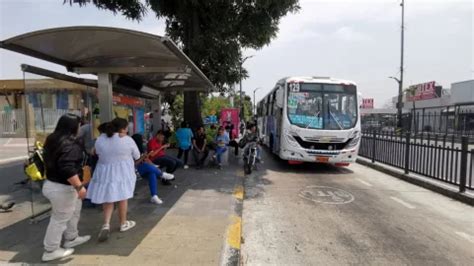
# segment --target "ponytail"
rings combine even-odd
[[[109,138],[113,136],[114,134],[115,132],[116,134],[116,129],[114,125],[110,122],[107,123],[106,122],[103,128],[104,132]]]

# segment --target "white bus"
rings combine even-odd
[[[264,143],[269,149],[283,160],[287,160],[291,163],[312,162],[328,163],[338,166],[346,166],[356,161],[361,135],[360,110],[360,97],[357,92],[356,84],[354,82],[326,77],[287,77],[278,81],[274,89],[257,104],[257,121],[260,134],[265,136]]]

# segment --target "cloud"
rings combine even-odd
[[[343,26],[336,31],[333,36],[337,39],[344,41],[351,42],[359,42],[370,41],[372,40],[371,36],[368,35],[361,32],[357,31],[351,27],[345,26]]]

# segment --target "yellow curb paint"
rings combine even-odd
[[[239,185],[240,186],[236,186],[234,190],[234,194],[233,192],[234,197],[240,200],[243,200],[244,196],[244,190],[243,186]]]
[[[241,244],[241,238],[242,220],[240,217],[236,216],[231,216],[232,223],[229,227],[228,229],[227,240],[228,245],[232,248],[240,250]]]

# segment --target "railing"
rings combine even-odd
[[[415,138],[412,134],[408,133],[404,135],[391,133],[373,132],[365,132],[362,137],[359,151],[359,155],[372,160],[372,162],[380,162],[397,168],[404,169],[406,174],[411,172],[458,186],[460,191],[464,192],[466,188],[474,189],[473,178],[474,174],[473,170],[474,158],[474,146],[469,147],[469,139],[465,136],[461,137],[461,143],[456,142],[454,136],[447,137],[445,136],[441,137],[437,135],[422,135]]]
[[[55,127],[57,122],[61,116],[67,113],[73,113],[80,116],[80,110],[54,109],[46,108],[42,109],[38,108],[34,108],[33,112],[29,114],[31,123],[30,126],[35,126],[30,128],[30,133],[33,129],[36,132],[49,132],[53,131]],[[0,111],[0,137],[24,137],[26,133],[26,126],[25,109],[14,109],[9,111]]]

